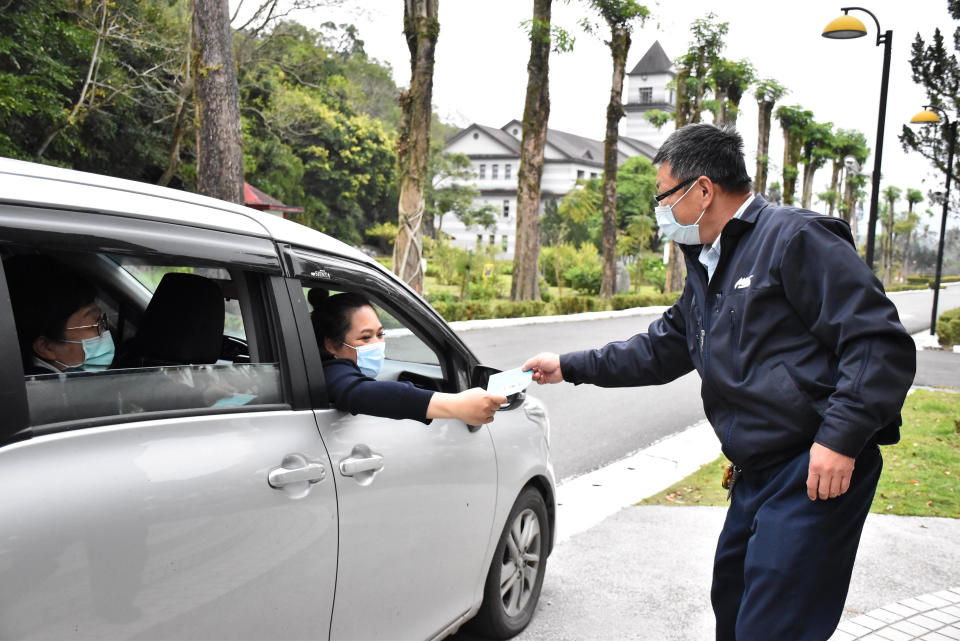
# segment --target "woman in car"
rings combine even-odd
[[[3,262],[17,328],[25,375],[31,375],[77,371],[102,371],[110,366],[114,357],[115,347],[104,316],[95,302],[96,291],[92,284],[65,265],[51,258],[38,255],[23,255],[12,257]]]
[[[473,426],[491,422],[497,409],[506,401],[506,397],[490,394],[478,387],[453,394],[421,389],[408,382],[375,381],[384,360],[385,344],[384,331],[375,310],[366,298],[357,293],[342,293],[327,297],[326,290],[312,289],[309,298],[314,308],[312,320],[321,350],[328,396],[332,404],[340,410],[389,418],[418,420],[426,423],[435,418],[455,418]]]

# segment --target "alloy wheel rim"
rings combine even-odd
[[[541,535],[539,518],[532,509],[527,508],[517,515],[510,527],[503,554],[500,581],[501,600],[505,613],[509,617],[514,617],[523,612],[532,597],[539,571],[541,550]]]

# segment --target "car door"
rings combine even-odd
[[[497,463],[488,427],[472,427],[453,419],[436,419],[427,425],[415,420],[398,420],[351,414],[317,404],[317,423],[331,459],[338,495],[340,543],[337,590],[330,636],[336,639],[430,639],[466,614],[476,602],[485,574],[484,558],[489,543],[496,504]],[[304,325],[309,311],[303,292],[315,286],[332,291],[352,290],[363,293],[374,302],[386,332],[386,360],[378,380],[412,380],[440,391],[455,392],[466,386],[466,352],[441,321],[432,319],[423,302],[371,267],[306,251],[289,251],[301,295],[295,305]],[[319,351],[305,352],[309,361],[319,358]]]
[[[266,239],[115,216],[0,206],[0,255],[6,259],[0,277],[0,385],[6,398],[0,433],[0,638],[155,638],[198,639],[328,638],[336,576],[337,516],[333,474],[308,401],[298,337],[274,246]],[[138,264],[155,276],[179,271],[212,281],[223,291],[231,335],[223,339],[226,352],[216,363],[154,366],[24,377],[15,329],[15,312],[6,289],[11,258],[24,254],[52,257],[93,284],[120,349],[147,324],[142,303],[158,296],[123,265]],[[198,321],[186,299],[165,322],[173,336],[189,334]]]

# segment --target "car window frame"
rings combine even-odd
[[[252,317],[258,343],[268,340],[279,364],[282,403],[233,407],[156,410],[142,413],[87,417],[38,425],[30,425],[27,394],[12,308],[5,275],[0,267],[0,337],[0,353],[16,355],[11,361],[17,365],[3,368],[0,380],[4,385],[0,397],[6,404],[5,429],[0,430],[0,446],[39,435],[135,422],[237,413],[303,409],[310,407],[306,384],[302,383],[304,366],[299,340],[292,350],[284,332],[294,321],[288,295],[282,285],[282,268],[276,244],[272,239],[172,222],[56,208],[0,203],[0,245],[39,248],[52,252],[63,251],[142,256],[175,261],[191,260],[222,265],[232,274],[242,274],[248,294],[257,297],[261,310]],[[277,291],[278,282],[281,286],[281,296]]]
[[[371,301],[389,311],[437,355],[443,378],[453,392],[465,390],[470,387],[470,372],[480,361],[453,331],[442,317],[415,291],[387,271],[378,263],[369,263],[323,253],[315,249],[287,245],[280,247],[285,266],[295,280],[300,298],[303,298],[301,280],[320,286],[327,284],[336,291],[355,291],[369,297]],[[297,317],[305,319],[312,336],[313,330],[309,322],[309,305],[304,301],[297,311]],[[317,360],[319,364],[319,348],[315,348]],[[410,304],[402,307],[396,301]]]

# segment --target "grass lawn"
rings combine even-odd
[[[904,424],[901,428],[901,441],[896,446],[882,446],[884,466],[871,511],[890,514],[960,518],[960,410],[960,394],[918,390],[907,397],[903,412]],[[701,467],[698,471],[660,493],[644,500],[639,504],[674,505],[727,505],[726,491],[719,486],[727,462],[723,456]]]

